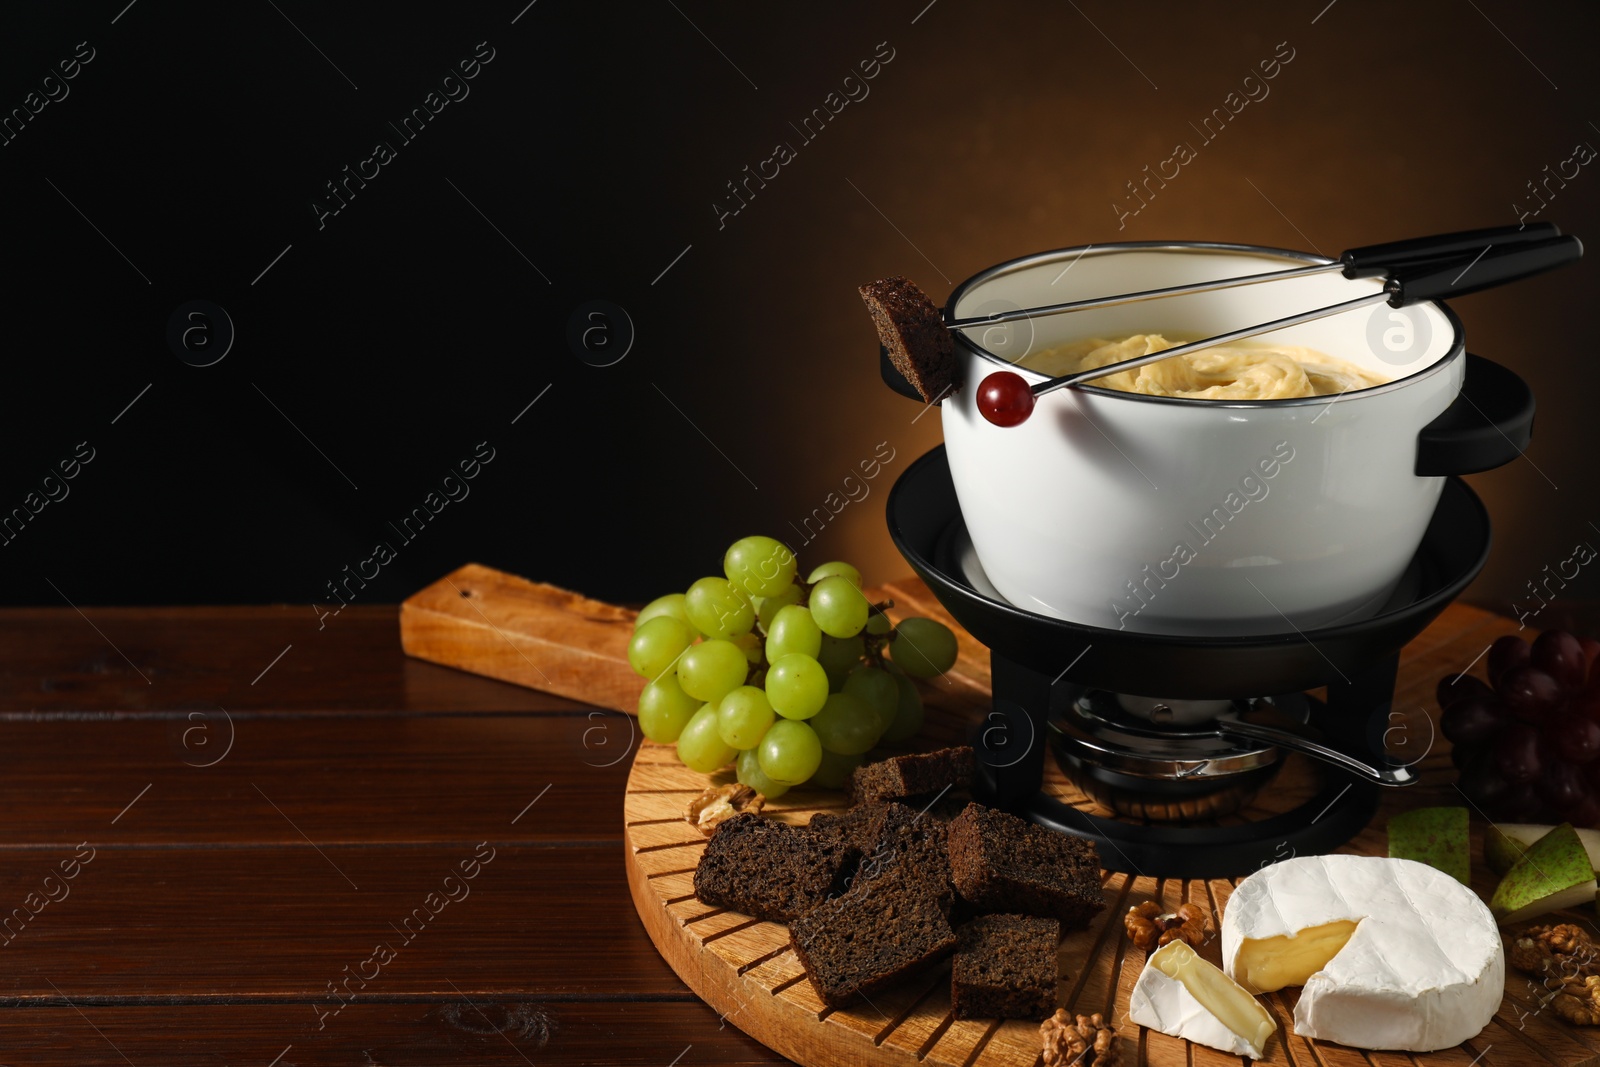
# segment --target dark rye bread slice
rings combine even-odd
[[[893,276],[858,288],[872,318],[881,342],[895,367],[928,403],[932,403],[950,389],[955,379],[957,365],[951,333],[944,325],[938,309],[926,293],[904,276]]]
[[[875,801],[856,805],[840,813],[820,812],[813,815],[809,824],[811,828],[837,837],[848,846],[862,853],[871,849],[883,824],[882,820],[890,806],[908,806],[893,802]],[[965,808],[968,802],[966,798],[956,799],[947,794],[934,804],[917,807],[920,814],[942,824],[947,824]]]
[[[884,853],[881,863],[863,862],[848,892],[820,904],[789,924],[791,944],[819,998],[830,1007],[843,1008],[882,989],[929,970],[956,949],[956,937],[938,895],[925,873],[917,870],[912,850],[903,848]]]
[[[1105,906],[1098,853],[1092,841],[1044,828],[1006,813],[973,803],[948,825],[948,845],[953,882],[962,899],[980,912],[1017,913],[1058,918],[1068,929],[1082,927]]]
[[[906,876],[921,879],[947,915],[955,900],[948,850],[947,824],[909,807],[896,803],[866,805],[860,810],[869,811],[863,833],[857,838],[861,859],[852,883],[898,863],[906,868]]]
[[[1050,1015],[1056,1006],[1058,979],[1057,949],[1060,941],[1060,924],[1056,919],[997,914],[979,917],[957,929],[958,945],[952,966],[951,1003],[954,1019],[996,1018],[1041,1020]]]
[[[714,833],[703,852],[694,877],[695,896],[703,903],[727,908],[763,920],[787,922],[815,907],[838,889],[843,868],[852,857],[850,851],[834,836],[782,823],[751,813],[741,813],[725,821]]]
[[[873,803],[854,807],[841,815],[818,813],[811,818],[810,828],[830,838],[850,854],[857,866],[847,874],[847,882],[853,883],[903,859],[909,859],[911,872],[925,879],[947,913],[955,901],[948,856],[947,819],[935,818],[932,811],[919,811],[897,803]]]
[[[858,767],[853,771],[848,790],[851,801],[858,804],[905,799],[922,796],[933,797],[945,790],[962,790],[970,787],[975,765],[974,750],[969,746],[959,746],[926,753],[905,755]]]

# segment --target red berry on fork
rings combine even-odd
[[[1009,427],[1020,424],[1030,416],[1034,407],[1035,399],[1025,379],[1011,371],[998,371],[987,376],[980,384],[976,398],[977,407],[985,419],[998,426]]]

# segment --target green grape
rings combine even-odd
[[[850,694],[842,692],[828,695],[824,708],[808,721],[825,750],[843,755],[857,755],[865,752],[878,742],[881,730],[876,712],[860,699]]]
[[[860,636],[840,639],[824,634],[817,658],[827,674],[831,689],[836,691],[841,689],[850,672],[858,666],[865,650],[864,641]]]
[[[675,673],[668,673],[644,686],[638,701],[638,718],[641,730],[648,739],[660,743],[673,743],[702,703],[683,691]]]
[[[737,760],[737,781],[753,789],[770,800],[780,797],[789,790],[790,786],[770,779],[760,768],[757,749],[750,749],[739,753]]]
[[[723,697],[718,706],[718,730],[723,741],[739,751],[753,749],[774,722],[775,716],[765,693],[760,689],[750,686],[740,686]]]
[[[708,577],[700,579],[693,584],[686,595],[686,605],[690,620],[699,631],[709,637],[726,639],[750,631],[754,624],[754,609],[749,600],[724,578]]]
[[[829,789],[843,789],[849,782],[854,770],[863,763],[863,755],[842,755],[824,749],[819,767],[809,780],[810,784]]]
[[[865,629],[869,635],[881,636],[889,632],[894,626],[886,614],[874,607],[870,612]]]
[[[860,700],[877,716],[879,735],[886,733],[894,721],[899,704],[900,694],[894,678],[886,670],[864,666],[850,672],[841,691]]]
[[[679,759],[687,766],[696,771],[708,774],[733,761],[736,757],[736,751],[721,739],[718,729],[719,720],[715,707],[709,704],[704,706],[693,715],[678,737],[677,748]]]
[[[822,634],[807,608],[799,605],[789,605],[780,610],[768,628],[765,648],[768,661],[773,662],[790,652],[816,658],[821,648]]]
[[[891,672],[900,695],[894,719],[880,740],[897,743],[908,740],[919,732],[923,724],[924,712],[922,700],[914,682],[898,669]]]
[[[809,600],[809,609],[818,627],[825,633],[838,638],[848,638],[859,634],[866,625],[869,603],[858,587],[845,576],[833,575],[824,578],[812,588]]]
[[[823,749],[815,732],[804,722],[780,720],[771,727],[756,750],[760,769],[769,778],[776,782],[791,786],[803,783],[813,775],[820,764]]]
[[[806,719],[820,711],[827,699],[829,690],[828,675],[816,659],[797,653],[790,653],[773,662],[768,671],[765,683],[767,696],[775,712],[787,719]]]
[[[629,643],[628,660],[634,671],[644,677],[654,679],[674,665],[677,659],[694,641],[695,634],[692,627],[675,617],[663,615],[651,619],[637,629]]]
[[[685,594],[679,593],[672,593],[657,598],[649,603],[638,613],[635,623],[635,631],[650,620],[664,615],[676,618],[688,625],[693,626],[687,611]]]
[[[745,633],[729,639],[732,644],[741,649],[752,666],[759,665],[762,661],[762,642],[759,636],[753,633]]]
[[[859,589],[862,581],[859,570],[851,564],[841,561],[834,561],[817,566],[808,576],[806,581],[813,585],[830,576],[841,576],[847,578]]]
[[[896,636],[890,646],[890,658],[905,670],[907,674],[920,678],[932,678],[950,669],[957,660],[957,644],[955,636],[949,628],[934,620],[923,618],[907,618],[898,623]]]
[[[728,580],[749,597],[775,596],[794,581],[798,562],[793,552],[785,545],[769,537],[752,536],[739,539],[728,549],[724,559],[724,570]]]
[[[799,603],[803,597],[803,591],[799,586],[791,583],[780,592],[770,597],[757,598],[753,602],[756,609],[758,624],[763,633],[768,632],[777,614],[783,607]]]
[[[691,646],[678,660],[677,676],[684,691],[691,696],[707,702],[719,701],[727,693],[745,682],[750,665],[743,650],[727,640],[711,640]]]

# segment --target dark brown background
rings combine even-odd
[[[98,55],[1,155],[11,387],[0,432],[0,510],[10,510],[82,439],[98,458],[7,547],[4,600],[12,603],[263,601],[310,603],[384,538],[401,550],[361,597],[392,601],[470,558],[610,598],[641,600],[715,570],[721,545],[749,531],[784,535],[882,441],[897,454],[866,500],[847,507],[802,558],[853,557],[876,579],[905,570],[884,532],[882,504],[892,477],[940,438],[937,423],[877,384],[872,334],[853,287],[885,273],[910,273],[939,297],[974,270],[1028,251],[1116,239],[1219,239],[1321,249],[1515,220],[1529,181],[1599,137],[1592,12],[1583,4],[1305,2],[1232,4],[911,2],[731,7],[693,1],[590,6],[567,0],[441,6],[110,2],[0,15],[0,108],[10,109],[81,39]],[[1491,508],[1498,543],[1470,599],[1498,608],[1595,530],[1592,325],[1597,265],[1593,257],[1574,269],[1458,302],[1472,349],[1515,367],[1534,385],[1541,411],[1529,459],[1471,480]],[[483,39],[496,51],[471,88],[319,232],[310,201]],[[203,370],[180,363],[163,340],[167,315],[193,297],[226,306],[239,335],[227,359]],[[572,309],[598,297],[626,307],[638,331],[631,353],[609,369],[583,365],[564,340]],[[497,459],[410,545],[387,528],[486,438]],[[1191,128],[1284,40],[1296,56],[1214,143],[1201,146]],[[896,57],[812,144],[790,129],[885,40]],[[783,138],[799,156],[719,231],[712,200]],[[1120,232],[1112,203],[1181,139],[1200,155]],[[1600,176],[1592,163],[1538,217],[1594,237]],[[1561,596],[1594,598],[1600,581],[1587,572]]]

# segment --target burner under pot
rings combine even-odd
[[[1093,689],[1084,691],[1048,722],[1052,747],[1067,776],[1094,801],[1121,816],[1166,823],[1205,821],[1231,814],[1249,802],[1275,776],[1283,760],[1279,746],[1221,734],[1214,724],[1219,717],[1241,713],[1242,703],[1230,701],[1167,701],[1107,693]],[[1285,727],[1299,725],[1285,716],[1275,715]]]

